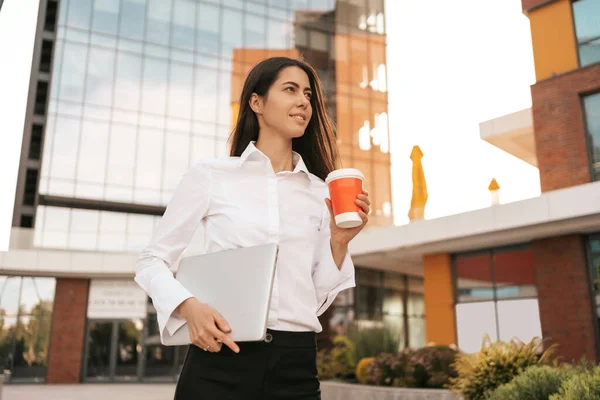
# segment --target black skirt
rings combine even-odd
[[[320,400],[320,386],[317,374],[316,357],[317,352],[315,332],[289,332],[269,330],[267,336],[271,341],[237,343],[241,351],[237,354],[224,345],[219,353],[206,352],[194,345],[189,346],[182,370],[175,390],[175,400]]]

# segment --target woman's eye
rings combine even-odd
[[[309,100],[312,99],[312,93],[307,93],[309,92],[305,93],[305,95]]]
[[[294,90],[294,88],[292,87],[287,87],[286,90],[293,92]]]

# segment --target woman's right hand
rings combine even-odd
[[[177,310],[182,317],[186,320],[189,330],[190,338],[192,343],[202,349],[212,352],[219,352],[223,343],[227,345],[232,351],[239,353],[239,346],[226,334],[232,331],[228,324],[222,316],[215,310],[206,304],[200,302],[197,298],[192,297],[187,299],[178,306]]]

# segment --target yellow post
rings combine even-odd
[[[412,182],[413,186],[412,190],[411,207],[408,216],[411,221],[416,220],[424,219],[424,211],[428,198],[427,187],[422,163],[423,153],[419,146],[414,146],[410,156],[413,164],[412,171]]]

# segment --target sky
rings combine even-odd
[[[506,203],[536,196],[540,194],[539,175],[537,169],[479,139],[479,123],[531,106],[530,85],[535,82],[529,23],[521,11],[521,0],[463,0],[459,2],[432,0],[425,2],[387,0],[389,119],[391,137],[393,204],[396,225],[407,224],[411,193],[411,163],[409,156],[414,145],[419,145],[424,153],[423,163],[428,187],[429,199],[424,213],[427,219],[464,212],[490,206],[490,196],[487,188],[491,178],[496,178],[500,186],[500,202]],[[8,245],[31,59],[33,34],[39,0],[5,0],[0,15],[0,54],[9,54],[0,64],[0,191],[0,251],[5,250]]]

